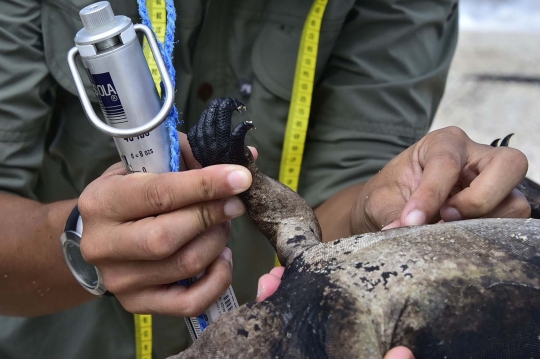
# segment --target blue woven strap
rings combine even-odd
[[[173,64],[172,57],[174,46],[174,39],[176,19],[176,12],[173,0],[166,0],[167,21],[166,26],[165,39],[162,44],[156,36],[165,64],[171,78],[174,90],[176,83],[176,72]],[[170,166],[172,172],[178,172],[180,167],[180,143],[176,127],[179,123],[176,105],[174,105],[168,117],[165,121],[171,144],[171,159]],[[146,4],[146,0],[137,0],[139,11],[143,24],[153,29]],[[174,97],[174,93],[169,95]]]

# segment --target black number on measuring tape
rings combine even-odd
[[[228,293],[223,298],[223,300],[226,312],[227,311],[229,311],[233,309],[234,307],[231,299]]]

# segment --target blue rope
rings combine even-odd
[[[173,0],[166,0],[167,24],[164,45],[158,40],[164,61],[173,83],[173,88],[175,88],[176,80],[176,73],[172,61],[172,54],[174,47],[174,39],[176,16]],[[166,121],[167,128],[171,142],[171,162],[170,164],[172,172],[178,172],[180,163],[180,145],[178,135],[175,124],[179,123],[178,116],[178,112],[176,106],[174,105]],[[153,29],[151,23],[146,5],[146,0],[137,0],[139,8],[139,13],[142,19],[143,24]],[[203,312],[203,314],[196,316],[201,330],[205,330],[208,324]],[[188,280],[181,280],[177,283],[185,286],[189,286]],[[163,94],[163,85],[162,92]]]
[[[174,90],[176,83],[176,72],[172,61],[172,57],[174,46],[174,39],[176,19],[176,13],[173,0],[166,0],[167,22],[164,43],[162,43],[157,39],[165,64],[171,78]],[[177,106],[174,105],[168,117],[165,121],[171,144],[171,159],[170,166],[172,172],[178,172],[180,167],[180,144],[176,126],[179,124]],[[139,11],[143,24],[153,29],[149,16],[146,4],[146,0],[137,0]],[[174,93],[169,95],[174,97]]]

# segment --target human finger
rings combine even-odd
[[[279,286],[281,282],[281,278],[284,271],[284,267],[279,266],[272,269],[269,273],[264,275],[260,277],[258,284],[258,289],[256,299],[257,302],[263,301],[270,296],[275,293]]]
[[[136,261],[101,263],[97,265],[101,272],[106,288],[115,294],[128,292],[134,289],[160,285],[164,285],[195,276],[204,271],[219,255],[227,243],[230,232],[230,225],[225,223],[213,227],[195,237],[170,257],[155,261]]]
[[[183,133],[179,132],[181,147],[180,145],[181,151],[182,161],[181,165],[183,169],[199,169],[203,167],[198,162],[194,157],[190,145],[187,139],[187,135]],[[258,156],[258,152],[255,147],[247,146],[251,151],[255,160]]]
[[[351,191],[350,194],[354,199],[351,210],[350,223],[350,232],[353,234],[359,234],[379,231],[398,219],[406,202],[405,196],[402,192],[401,186],[396,186],[396,181],[399,176],[400,169],[403,165],[403,154],[392,159],[383,169],[364,184],[355,192]]]
[[[232,282],[232,254],[229,248],[224,248],[220,255],[208,266],[204,275],[188,287],[177,284],[172,284],[148,288],[142,291],[137,291],[121,296],[117,296],[124,308],[130,312],[135,313],[161,314],[165,315],[191,317],[196,316],[202,313],[224,293]]]
[[[384,357],[384,359],[414,359],[414,356],[412,352],[407,348],[403,346],[398,346],[388,351]]]
[[[525,176],[528,166],[527,158],[518,150],[505,147],[494,148],[490,146],[479,145],[474,147],[476,153],[468,166],[478,175],[471,181],[470,185],[449,199],[441,211],[441,217],[446,221],[483,217],[492,211],[512,192]]]
[[[194,157],[190,145],[187,139],[187,135],[185,133],[179,132],[180,147],[181,157],[181,167],[183,170],[188,169],[199,169],[203,167],[198,162]]]
[[[272,269],[269,273],[270,274],[275,276],[279,278],[280,280],[283,275],[285,268],[286,267],[281,266],[277,266],[273,268]]]
[[[82,241],[82,250],[87,261],[97,264],[113,260],[156,260],[163,259],[172,255],[198,234],[204,232],[215,225],[240,216],[245,213],[245,206],[238,197],[234,196],[228,199],[202,202],[156,216],[148,217],[135,221],[115,225],[110,228],[100,229],[106,231],[109,235],[96,235],[91,242],[85,240],[84,234]]]
[[[151,174],[147,173],[138,173],[122,176],[113,176],[94,181],[83,192],[79,199],[79,209],[85,224],[94,217],[100,219],[104,218],[110,221],[123,222],[155,215],[176,210],[185,206],[204,201],[226,198],[245,191],[251,184],[251,174],[245,167],[234,165],[218,165],[201,169],[176,173]]]
[[[248,148],[251,152],[253,156],[253,157],[255,161],[258,157],[258,151],[255,147],[251,146],[247,146]]]
[[[102,177],[118,175],[123,175],[127,174],[127,173],[124,166],[122,162],[117,162],[109,167],[103,174]]]
[[[412,177],[418,182],[411,185],[412,192],[402,212],[400,219],[403,225],[419,225],[427,223],[438,214],[441,207],[458,181],[467,159],[467,143],[471,141],[463,131],[457,128],[448,128],[436,132],[420,141],[413,152],[412,161],[413,172],[420,173]]]
[[[518,189],[515,189],[502,201],[491,211],[484,216],[488,218],[529,218],[531,214],[531,207],[526,198]]]
[[[400,215],[407,201],[403,197],[401,190],[394,186],[382,186],[377,188],[377,190],[371,193],[366,201],[366,217],[370,220],[364,221],[364,228],[355,228],[353,233],[365,233],[394,228],[402,226],[400,218]]]

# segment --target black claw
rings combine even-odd
[[[239,111],[247,109],[241,101],[231,98],[214,99],[210,104],[207,110],[202,113],[198,123],[188,131],[188,138],[194,157],[204,167],[217,164],[237,164],[246,166],[248,163],[244,153],[244,139],[247,132],[254,127],[252,123],[248,121],[244,122],[237,126],[232,133],[231,130],[232,112]]]
[[[500,146],[504,147],[508,147],[509,142],[510,138],[515,134],[512,133],[508,135],[501,141],[501,142]]]
[[[246,157],[244,149],[246,148],[244,143],[245,137],[248,131],[255,128],[255,127],[251,121],[244,121],[238,125],[233,131],[231,135],[230,149],[229,158],[230,163],[241,165],[247,167],[248,165],[248,160]]]
[[[254,124],[250,121],[244,121],[237,125],[237,126],[233,131],[231,135],[234,138],[240,137],[244,138],[248,131],[255,128]]]
[[[498,146],[500,139],[497,139],[493,141],[490,145],[490,146],[494,147],[498,147]]]

